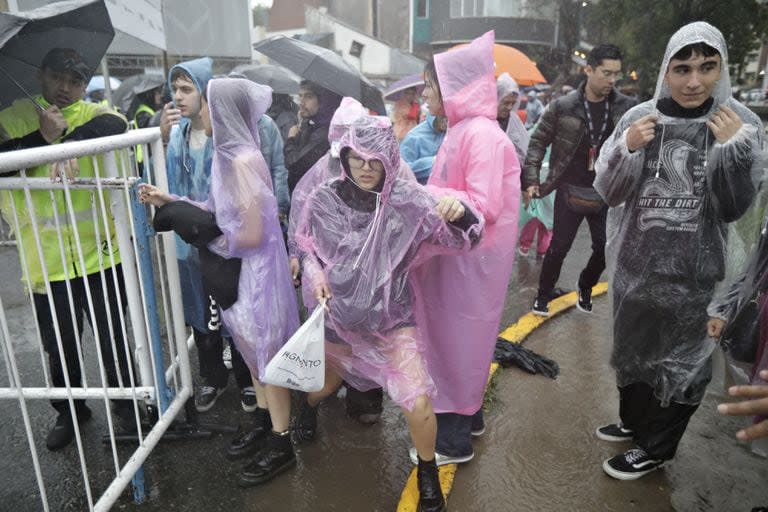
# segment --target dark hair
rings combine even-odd
[[[195,88],[199,89],[198,85],[194,78],[190,75],[188,71],[181,67],[176,66],[171,72],[170,81],[171,85],[176,80],[180,78],[184,80],[189,81],[196,86]],[[204,86],[203,90],[198,91],[201,93],[201,97],[207,101],[207,92]]]
[[[595,68],[602,64],[603,60],[624,60],[620,50],[617,46],[610,44],[599,44],[590,51],[587,56],[587,64],[593,68]]]
[[[700,42],[698,43],[693,43],[685,46],[675,53],[671,58],[677,60],[687,60],[695,55],[700,55],[704,57],[711,57],[716,55],[720,55],[719,51],[705,43]]]
[[[441,91],[435,64],[434,57],[431,57],[427,62],[424,68],[424,74],[426,79],[427,75],[434,83],[437,87],[437,90],[440,101],[442,102],[442,93]]]

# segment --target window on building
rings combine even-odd
[[[452,18],[475,17],[516,17],[520,16],[522,4],[527,0],[450,0],[450,15]]]
[[[421,18],[427,18],[429,9],[429,0],[417,0],[416,13],[416,17]]]

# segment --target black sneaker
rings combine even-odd
[[[215,404],[219,396],[225,391],[225,387],[219,388],[208,386],[202,386],[198,394],[195,399],[195,407],[198,412],[205,412],[211,409]]]
[[[598,438],[605,441],[620,442],[629,441],[633,439],[634,432],[632,430],[624,428],[620,423],[616,424],[611,424],[599,427],[595,432]]]
[[[635,448],[627,451],[624,453],[604,461],[602,466],[605,473],[614,478],[621,480],[635,480],[663,466],[664,461],[659,459],[653,459],[643,450],[639,448]]]
[[[537,297],[534,302],[532,309],[532,313],[536,315],[541,316],[547,317],[550,315],[548,303],[546,299],[541,297]]]
[[[580,311],[587,313],[592,313],[593,306],[592,301],[592,288],[583,288],[577,285],[578,292],[578,296],[577,307]]]
[[[46,441],[46,445],[49,450],[54,451],[60,450],[70,444],[75,437],[75,433],[69,410],[65,410],[58,415],[55,425],[49,432]],[[83,424],[91,418],[92,414],[90,410],[86,405],[77,406],[77,416],[78,424]]]
[[[282,434],[270,432],[267,437],[263,446],[256,455],[254,460],[244,468],[240,474],[238,483],[242,487],[248,487],[258,485],[266,482],[295,465],[296,459],[288,431]]]
[[[485,425],[483,415],[477,414],[472,416],[471,433],[471,437],[478,437],[482,436],[485,432]]]
[[[254,412],[257,408],[257,400],[255,390],[253,386],[247,386],[241,390],[240,396],[242,409],[246,412]]]

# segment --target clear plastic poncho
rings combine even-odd
[[[329,127],[328,137],[330,148],[328,152],[315,163],[299,181],[293,191],[291,198],[291,205],[287,237],[287,243],[289,256],[298,258],[299,254],[295,238],[296,229],[301,218],[304,204],[311,193],[317,186],[331,179],[335,179],[341,175],[341,165],[339,159],[340,142],[352,124],[361,117],[368,115],[367,109],[358,101],[350,97],[344,97],[333,115]],[[401,158],[400,171],[400,177],[413,181],[415,177],[409,166]]]
[[[478,220],[464,231],[445,223],[436,212],[436,201],[420,184],[399,177],[400,159],[398,145],[388,117],[367,117],[359,119],[341,140],[342,163],[346,151],[353,150],[363,158],[380,160],[384,165],[384,178],[378,192],[365,191],[357,186],[345,169],[340,178],[323,183],[315,189],[307,200],[296,236],[305,277],[312,286],[304,286],[304,300],[308,307],[315,305],[314,288],[326,282],[332,293],[326,317],[326,361],[355,388],[361,390],[383,387],[393,401],[410,411],[419,395],[435,396],[436,390],[424,359],[424,345],[414,312],[415,299],[409,274],[413,265],[426,259],[434,252],[469,250],[471,239],[478,239],[483,220]]]
[[[518,93],[517,100],[510,112],[506,133],[514,145],[517,152],[518,160],[524,163],[530,139],[530,135],[524,124],[517,114],[521,102],[520,91],[518,84],[506,71],[497,78],[497,98],[499,102],[507,96],[513,93]]]
[[[520,198],[520,164],[514,146],[497,123],[497,94],[492,51],[495,34],[491,31],[476,39],[467,46],[434,56],[437,76],[448,123],[447,134],[435,159],[427,187],[434,195],[454,195],[483,215],[486,224],[482,242],[467,254],[437,256],[415,270],[414,276],[420,298],[418,316],[425,331],[428,366],[440,393],[433,403],[434,411],[472,415],[481,407],[516,252]]]
[[[619,387],[641,381],[653,387],[663,406],[672,402],[695,404],[700,402],[711,376],[711,355],[716,343],[706,334],[707,306],[726,276],[726,256],[740,235],[730,224],[742,217],[753,202],[764,167],[762,124],[752,112],[731,97],[727,51],[723,35],[708,23],[696,22],[683,27],[670,38],[660,71],[654,98],[635,107],[626,113],[602,148],[596,167],[595,188],[610,206],[607,228],[607,260],[612,289],[614,347],[611,360],[616,372]],[[718,50],[722,59],[722,74],[714,89],[712,107],[698,118],[672,117],[661,112],[657,103],[671,100],[671,92],[664,79],[671,57],[686,45],[702,42]],[[725,144],[718,143],[705,123],[722,104],[730,106],[742,119],[744,126]],[[627,150],[626,135],[630,124],[649,113],[659,116],[655,138],[644,148],[632,153]]]
[[[223,234],[208,246],[210,250],[226,258],[242,258],[237,303],[220,313],[252,375],[261,378],[266,365],[299,326],[298,311],[279,223],[277,201],[273,193],[269,171],[261,154],[257,123],[271,103],[271,88],[243,79],[224,78],[211,80],[208,85],[207,96],[213,132],[214,155],[211,172],[211,190],[207,202],[199,205],[215,214],[217,223]]]

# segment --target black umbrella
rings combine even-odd
[[[274,92],[284,94],[297,94],[299,90],[299,78],[293,73],[286,69],[279,66],[268,64],[260,65],[250,64],[246,64],[235,67],[230,73],[230,76],[240,75],[256,83],[268,86],[272,88]]]
[[[113,104],[119,108],[122,113],[128,113],[132,102],[135,97],[140,94],[162,86],[165,82],[165,76],[159,73],[146,73],[132,76],[124,80],[116,90],[112,94],[112,98]]]
[[[342,96],[347,96],[357,99],[365,106],[381,114],[386,113],[380,90],[357,70],[348,63],[339,55],[331,50],[299,40],[282,36],[275,36],[253,45],[254,49],[262,53],[298,75]]]
[[[104,0],[70,0],[47,5],[34,10],[16,13],[0,13],[0,105],[5,106],[23,95],[28,97],[40,90],[37,74],[44,56],[53,48],[71,48],[78,52],[91,71],[96,69],[114,36],[114,30]]]

